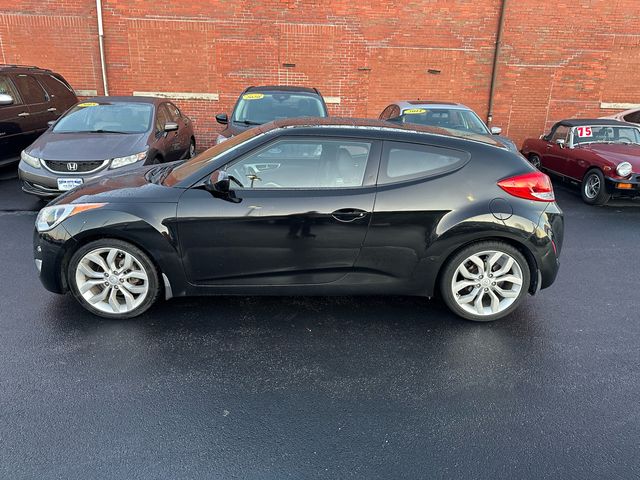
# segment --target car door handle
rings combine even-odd
[[[19,113],[18,116],[21,117],[25,117],[30,115],[30,113],[26,112],[21,112],[23,113]]]
[[[57,111],[57,108],[53,107],[50,108],[46,110],[49,112],[53,112]]]
[[[334,211],[330,215],[337,220],[343,222],[351,222],[366,216],[368,212],[360,209],[346,208]]]

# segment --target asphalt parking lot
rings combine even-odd
[[[576,188],[556,186],[557,200],[566,213],[566,234],[560,273],[555,286],[528,300],[516,314],[492,324],[473,324],[453,317],[439,301],[400,297],[296,298],[231,297],[179,299],[159,304],[135,321],[111,322],[91,316],[70,297],[52,295],[40,286],[32,259],[31,237],[38,201],[20,193],[17,181],[0,171],[0,267],[0,478],[149,478],[268,479],[295,478],[637,478],[640,474],[640,317],[638,251],[640,235],[640,202],[617,202],[602,208],[584,206]]]

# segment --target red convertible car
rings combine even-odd
[[[548,134],[536,139],[525,139],[521,152],[535,167],[580,183],[583,200],[588,204],[603,205],[613,196],[640,196],[640,127],[628,123],[605,119],[571,119],[557,122]]]

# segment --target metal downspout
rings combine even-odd
[[[96,5],[98,25],[98,30],[99,44],[100,56],[101,68],[103,84],[104,96],[109,95],[108,90],[107,78],[106,73],[106,65],[104,49],[104,32],[103,28],[102,7],[101,0],[96,0]]]
[[[500,53],[505,20],[505,16],[508,0],[502,0],[499,16],[499,20],[496,38],[494,55],[493,60],[492,73],[490,87],[488,110],[487,119],[487,123],[491,125],[493,118],[493,108],[498,67]]]

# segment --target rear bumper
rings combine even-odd
[[[543,289],[551,286],[554,282],[558,273],[560,264],[560,257],[563,245],[564,235],[564,216],[557,204],[551,203],[545,210],[541,217],[535,230],[529,241],[532,253],[535,258],[540,277],[540,285],[537,285],[535,289]]]

